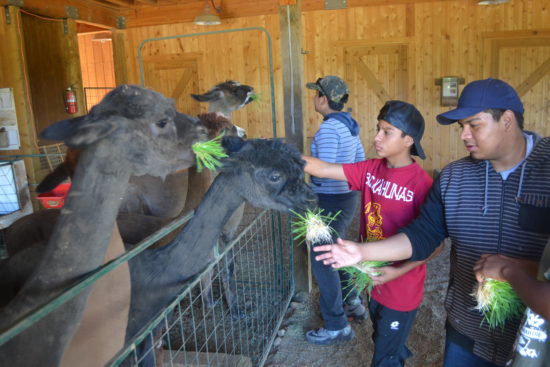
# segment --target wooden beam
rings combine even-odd
[[[24,6],[20,9],[38,15],[55,18],[67,18],[67,6],[75,7],[78,11],[78,19],[91,23],[107,26],[111,28],[116,28],[115,20],[117,16],[125,16],[127,12],[113,6],[105,5],[82,0],[24,0]],[[0,0],[0,6],[4,6],[8,5],[8,0]]]
[[[138,3],[154,5],[158,5],[158,1],[156,0],[133,0]]]
[[[550,72],[550,58],[548,58],[525,79],[516,89],[517,92],[520,97],[523,97],[525,93],[526,93],[534,87],[534,85],[538,83],[546,74]]]
[[[297,4],[283,5],[279,7],[279,16],[282,64],[285,129],[285,137],[287,142],[295,145],[301,152],[305,152],[305,136],[303,119],[302,92],[305,88],[303,58],[301,53],[302,45],[301,0],[297,0]],[[295,254],[294,259],[295,270],[294,274],[296,291],[305,291],[310,292],[312,288],[312,279],[308,252],[306,251],[305,246],[298,246],[294,244],[294,250]]]

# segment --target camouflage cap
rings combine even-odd
[[[315,83],[311,82],[306,84],[307,88],[316,90],[322,92],[330,100],[334,102],[339,103],[349,92],[348,88],[345,82],[340,78],[336,76],[329,75],[318,79]]]

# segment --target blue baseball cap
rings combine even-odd
[[[438,115],[436,117],[438,122],[443,125],[448,125],[460,120],[474,115],[478,113],[491,108],[509,110],[522,114],[524,113],[524,107],[516,91],[508,84],[502,80],[489,78],[482,80],[474,81],[468,84],[463,90],[459,99],[457,108]]]

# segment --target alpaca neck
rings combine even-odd
[[[186,266],[185,273],[189,275],[194,275],[205,267],[211,259],[214,246],[220,235],[225,224],[229,219],[234,211],[245,201],[238,191],[242,188],[232,182],[235,174],[221,173],[216,178],[200,204],[197,208],[193,217],[185,228],[176,238],[177,243],[176,250],[179,254],[174,256],[179,258],[192,260],[187,268]]]
[[[72,284],[86,274],[101,265],[110,239],[119,203],[128,181],[130,174],[127,168],[116,170],[110,169],[106,166],[113,163],[106,160],[97,159],[97,153],[113,150],[104,142],[87,149],[81,156],[70,192],[38,266],[17,296],[4,308],[0,323],[0,328],[4,330],[12,323],[48,301],[65,287]],[[87,288],[56,310],[47,315],[38,323],[18,335],[0,348],[0,365],[36,365],[38,355],[41,365],[48,366],[58,365],[63,351],[73,336],[83,311],[91,288]],[[40,346],[32,353],[28,353],[28,345]]]

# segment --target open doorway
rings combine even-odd
[[[87,112],[96,104],[100,102],[104,95],[116,86],[114,68],[112,41],[112,32],[108,29],[100,28],[89,24],[77,22],[78,41],[84,94],[86,111]]]

